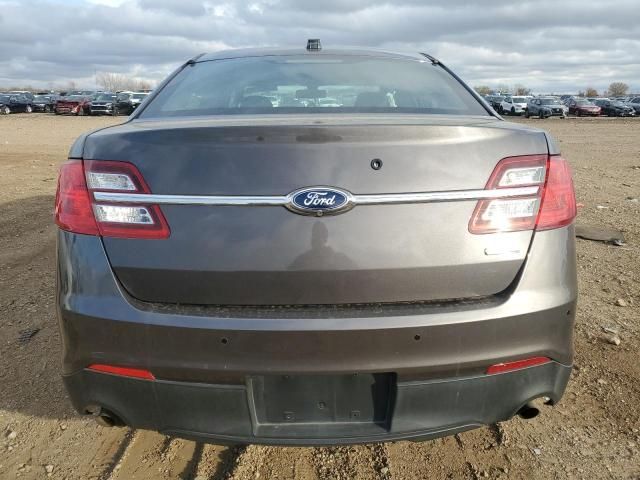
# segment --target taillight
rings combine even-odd
[[[56,222],[62,229],[74,232],[109,237],[153,239],[167,238],[171,231],[158,205],[95,202],[93,192],[125,192],[129,194],[140,194],[151,193],[141,174],[134,165],[127,162],[111,161],[91,161],[69,160],[61,169],[56,204]],[[74,186],[73,190],[62,187],[70,183]],[[85,225],[94,225],[92,230]]]
[[[550,156],[547,178],[542,198],[542,203],[536,224],[536,230],[546,230],[563,227],[570,224],[576,216],[577,211],[575,195],[570,166],[566,160],[558,156]]]
[[[571,223],[575,216],[575,200],[570,170],[566,161],[559,156],[537,155],[510,157],[501,160],[494,170],[485,188],[487,190],[496,190],[521,187],[539,187],[535,193],[521,196],[483,200],[479,201],[469,223],[469,231],[474,234],[481,234],[530,230],[543,230],[562,227]]]
[[[55,203],[55,222],[61,229],[81,234],[94,235],[99,235],[99,231],[94,218],[91,199],[86,183],[82,160],[70,160],[63,164],[60,170]]]

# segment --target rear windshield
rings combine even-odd
[[[479,102],[454,78],[443,69],[429,61],[386,59],[373,57],[337,56],[324,55],[313,58],[302,56],[271,56],[230,59],[200,62],[183,70],[151,101],[140,117],[254,114],[311,113],[413,113],[467,115],[489,115]]]

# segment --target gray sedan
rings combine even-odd
[[[448,68],[432,56],[327,48],[312,40],[307,48],[227,51],[195,57],[178,69],[122,124],[85,134],[75,142],[61,171],[56,199],[57,247],[57,312],[62,334],[64,381],[77,412],[95,417],[102,425],[127,425],[210,442],[305,445],[346,444],[403,439],[424,440],[506,420],[518,413],[527,419],[537,415],[536,398],[558,403],[569,379],[573,360],[573,328],[577,293],[574,231],[575,201],[570,171],[552,138],[544,131],[504,121]]]

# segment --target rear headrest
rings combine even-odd
[[[381,92],[363,92],[358,95],[355,102],[354,106],[357,107],[390,107],[389,99],[385,93]]]
[[[420,105],[417,99],[414,95],[407,92],[402,91],[398,91],[394,94],[394,98],[396,106],[400,108],[419,108]]]
[[[249,96],[242,99],[240,103],[240,107],[247,107],[252,108],[250,107],[263,108],[271,108],[274,106],[271,102],[267,97],[255,95],[256,96]]]

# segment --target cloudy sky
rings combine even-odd
[[[640,0],[477,0],[415,0],[393,1],[368,0],[0,0],[0,87],[31,85],[35,87],[62,87],[74,80],[79,87],[95,87],[95,72],[117,72],[157,82],[179,64],[197,53],[249,46],[303,46],[309,37],[321,38],[324,46],[355,45],[398,50],[417,50],[431,53],[453,68],[470,84],[495,86],[523,84],[539,92],[571,92],[591,86],[603,91],[612,81],[625,81],[635,92],[640,91]]]

